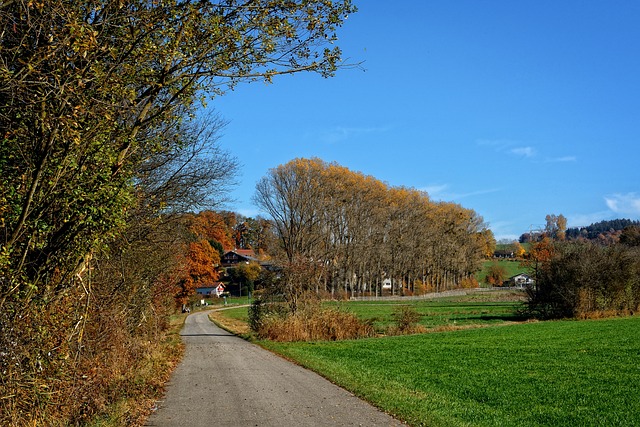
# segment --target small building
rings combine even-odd
[[[508,286],[522,288],[533,285],[534,281],[530,276],[524,273],[520,273],[509,278],[507,282]]]
[[[205,286],[201,286],[196,288],[196,293],[205,296],[215,296],[219,297],[225,290],[225,285],[221,282],[214,282],[213,284]]]
[[[513,250],[507,249],[499,249],[494,251],[493,256],[495,258],[506,259],[510,259],[515,258],[515,254],[514,254]]]

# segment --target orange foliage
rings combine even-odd
[[[207,240],[203,239],[189,244],[188,251],[183,272],[176,295],[176,301],[181,304],[185,304],[188,300],[190,296],[196,294],[196,288],[210,286],[219,279],[219,274],[214,266],[220,263],[219,254],[211,246]]]
[[[471,288],[478,288],[479,284],[476,278],[472,276],[467,278],[466,278],[461,281],[460,286],[462,288],[468,289]]]
[[[516,240],[513,244],[514,250],[514,254],[516,258],[522,258],[525,254],[526,252],[523,246],[517,241]]]
[[[552,241],[548,237],[544,237],[540,242],[535,243],[532,247],[530,252],[532,260],[540,262],[545,262],[551,260],[554,254],[554,249]]]
[[[222,216],[216,212],[210,211],[203,211],[191,218],[189,229],[200,239],[213,240],[220,242],[225,250],[230,250],[234,248],[234,241],[231,235],[230,229]]]

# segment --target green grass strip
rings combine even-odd
[[[545,322],[430,334],[337,342],[291,343],[262,342],[261,344],[318,372],[340,385],[414,426],[623,426],[640,425],[640,316],[604,320]]]

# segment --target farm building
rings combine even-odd
[[[524,273],[520,273],[511,277],[507,281],[507,285],[513,287],[523,288],[530,285],[533,285],[534,281],[530,276]]]

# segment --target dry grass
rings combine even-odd
[[[328,340],[332,341],[368,337],[376,335],[374,329],[370,324],[363,322],[353,314],[330,308],[322,308],[318,306],[311,306],[292,314],[269,316],[262,320],[261,326],[257,332],[260,338],[283,342],[298,341],[313,341]]]
[[[156,399],[160,398],[164,385],[181,357],[183,348],[178,332],[182,324],[182,319],[176,319],[176,323],[171,329],[159,331],[146,339],[137,339],[125,333],[115,325],[107,324],[110,347],[108,351],[100,347],[86,350],[76,358],[70,357],[60,360],[48,378],[40,379],[24,373],[20,376],[4,376],[0,382],[0,426],[85,426],[116,427],[143,426]],[[43,368],[52,369],[43,362]]]
[[[100,409],[100,414],[85,425],[96,427],[108,427],[143,426],[151,413],[156,401],[161,397],[164,391],[164,387],[171,374],[182,358],[184,346],[179,336],[179,332],[183,325],[186,315],[178,315],[172,319],[170,328],[161,340],[157,342],[148,341],[138,345],[138,355],[137,363],[130,364],[128,368],[123,366],[118,372],[112,372],[110,376],[105,373],[98,374],[108,380],[110,387],[114,389],[114,394],[121,396],[107,403]]]

